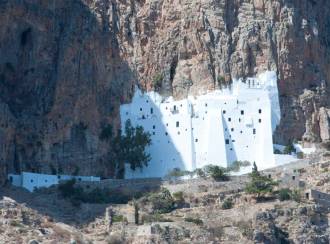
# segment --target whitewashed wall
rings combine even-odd
[[[58,184],[58,177],[55,175],[40,174],[34,173],[23,172],[22,175],[22,187],[26,188],[27,189],[31,192],[38,188],[43,187],[48,187],[53,185]]]
[[[232,89],[227,89],[216,91],[196,97],[191,97],[175,102],[172,98],[164,99],[158,94],[154,92],[143,93],[137,89],[131,103],[120,106],[122,127],[129,118],[134,126],[140,125],[152,135],[152,145],[146,150],[151,154],[152,159],[147,168],[134,172],[127,168],[126,173],[126,178],[154,177],[161,177],[174,168],[180,168],[184,170],[193,170],[211,164],[227,167],[235,160],[246,160],[257,163],[258,167],[262,169],[275,166],[273,150],[272,134],[280,120],[280,109],[278,99],[277,82],[275,72],[265,72],[257,78],[248,78],[245,83],[241,80],[233,82]]]

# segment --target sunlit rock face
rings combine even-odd
[[[151,135],[152,144],[147,150],[152,159],[148,167],[140,171],[132,171],[127,167],[126,178],[143,177],[162,177],[175,168],[191,171],[210,164],[228,167],[235,161],[243,161],[256,162],[259,168],[263,169],[275,166],[275,159],[273,153],[273,145],[272,134],[280,120],[280,108],[278,99],[277,80],[275,72],[261,73],[258,78],[249,78],[245,80],[234,81],[231,87],[194,97],[190,96],[186,99],[174,101],[172,97],[164,99],[157,93],[153,92],[144,93],[137,89],[131,103],[121,106],[121,121],[124,128],[126,120],[130,120],[134,126],[141,126]]]
[[[252,77],[267,70],[273,70],[277,72],[281,113],[281,122],[274,136],[276,142],[283,144],[294,138],[302,138],[308,142],[319,142],[327,138],[325,114],[320,108],[329,109],[330,51],[330,25],[329,21],[330,1],[293,0],[232,0],[205,0],[201,1],[185,0],[156,0],[134,1],[102,0],[42,0],[10,0],[0,2],[0,172],[5,180],[5,172],[18,172],[22,170],[51,172],[52,166],[70,175],[79,166],[80,174],[112,176],[112,172],[107,153],[109,149],[107,144],[99,140],[99,133],[106,124],[110,123],[116,128],[120,127],[119,106],[131,99],[135,83],[145,90],[154,89],[152,81],[157,74],[162,74],[163,79],[158,90],[161,94],[181,99],[223,87],[239,77]]]

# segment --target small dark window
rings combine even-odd
[[[306,200],[307,199],[309,199],[309,193],[305,193]]]
[[[234,149],[230,148],[231,151]]]
[[[155,125],[153,125],[153,129],[155,129]]]
[[[153,108],[151,108],[150,111],[151,114],[153,114]]]
[[[168,134],[168,132],[165,132],[166,137]]]
[[[49,181],[45,180],[46,183]]]
[[[147,103],[150,101],[146,100],[146,104]]]
[[[260,108],[258,112],[259,112],[260,115],[262,112],[262,110]]]
[[[179,105],[182,107],[182,104]]]
[[[196,137],[195,142],[198,142],[198,139]]]
[[[271,174],[270,175],[269,173],[268,178],[271,178]]]
[[[319,200],[321,197],[321,195],[319,193],[318,196]]]
[[[231,118],[228,118],[228,121],[231,122]]]
[[[244,115],[244,110],[241,110],[241,115]]]
[[[142,119],[145,119],[145,116],[143,114]]]
[[[126,115],[128,115],[128,112],[126,112]]]
[[[155,132],[151,133],[154,135],[155,135]]]
[[[223,110],[223,114],[226,114],[226,110]]]
[[[241,135],[243,132],[244,131],[240,131]]]
[[[142,108],[140,108],[140,111],[142,111]]]
[[[207,105],[209,104],[205,103],[205,107],[209,106]]]
[[[168,123],[166,123],[166,126],[168,126]]]
[[[179,127],[179,121],[176,122],[176,127]]]
[[[30,182],[33,183],[33,179],[31,179]]]
[[[253,134],[256,134],[256,129],[253,129]]]
[[[178,131],[178,135],[180,135],[180,131]]]
[[[13,177],[11,176],[9,178],[11,183],[12,181],[13,183]]]
[[[241,122],[241,118],[239,118],[239,122]]]
[[[229,139],[226,139],[225,142],[227,144],[229,144]]]
[[[292,176],[292,180],[295,180],[295,176]]]
[[[259,119],[259,123],[261,123],[261,119]]]
[[[232,133],[234,130],[234,128],[231,128]]]
[[[173,106],[173,107],[174,112],[175,111],[177,110],[176,105]]]
[[[227,131],[227,128],[225,128],[225,131]]]
[[[236,141],[232,139],[232,142],[234,142]]]
[[[169,107],[166,107],[166,111],[168,108]]]
[[[61,179],[61,176],[59,175],[56,177],[59,179]]]
[[[86,188],[89,189],[90,187],[90,185],[86,185]]]

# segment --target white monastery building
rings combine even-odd
[[[276,166],[274,156],[272,135],[280,120],[280,108],[279,104],[276,72],[268,71],[255,78],[235,80],[230,88],[215,91],[195,97],[191,96],[184,100],[174,101],[172,97],[164,98],[155,92],[148,92],[144,93],[137,89],[131,103],[122,105],[120,109],[122,128],[129,118],[134,126],[140,125],[151,134],[152,145],[147,149],[152,158],[147,167],[140,170],[133,171],[127,166],[125,178],[162,177],[175,168],[191,171],[209,164],[227,167],[235,160],[255,162],[260,169],[270,168]]]
[[[85,181],[89,182],[100,181],[100,177],[88,176],[82,176],[60,175],[56,175],[42,174],[27,172],[23,172],[19,175],[15,174],[8,174],[8,179],[11,183],[13,185],[18,187],[22,187],[32,192],[36,189],[38,188],[45,187],[50,187],[50,186],[59,184],[60,181],[75,179],[77,181]]]

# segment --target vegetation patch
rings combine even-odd
[[[222,209],[230,209],[232,208],[234,204],[232,200],[232,198],[228,198],[226,199],[225,199],[221,206]]]
[[[188,218],[184,218],[185,223],[186,222],[190,222],[193,223],[197,225],[203,225],[203,221],[201,219],[197,218],[187,217]]]
[[[259,200],[263,197],[268,193],[272,193],[274,185],[275,186],[279,184],[267,176],[265,176],[260,174],[255,163],[254,163],[252,171],[251,175],[250,173],[251,182],[248,183],[245,189],[245,192],[255,195],[257,200]]]

